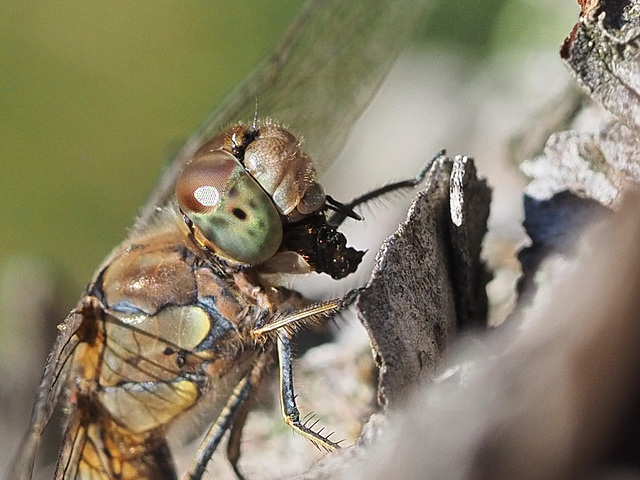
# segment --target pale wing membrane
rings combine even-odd
[[[107,311],[100,328],[104,334],[104,342],[77,352],[76,362],[85,367],[93,353],[92,348],[99,352],[98,371],[100,387],[95,383],[89,391],[77,394],[77,405],[71,413],[57,472],[59,479],[83,478],[94,479],[111,478],[116,474],[126,478],[152,478],[160,480],[176,479],[169,450],[165,441],[166,427],[178,416],[188,410],[205,391],[206,375],[199,367],[198,355],[205,355],[207,361],[213,359],[209,354],[186,350],[180,343],[180,335],[174,336],[178,342],[164,339],[161,327],[156,328],[156,324],[167,324],[159,319],[169,308],[148,317],[148,321],[142,322],[143,328],[120,321],[121,313]],[[221,385],[216,388],[216,403],[209,405],[208,414],[215,416],[243,372],[239,367],[235,373],[225,375],[230,391],[220,391]],[[178,351],[189,365],[179,366],[177,360]],[[139,451],[139,455],[127,456],[124,451]],[[125,473],[114,472],[112,468],[120,468]]]
[[[407,0],[400,2],[385,0],[366,1],[314,0],[305,9],[284,40],[277,52],[232,93],[222,105],[207,118],[200,129],[193,135],[174,159],[147,203],[140,212],[139,225],[144,225],[155,214],[157,207],[166,204],[173,194],[177,176],[199,146],[229,124],[241,121],[251,122],[258,101],[258,116],[274,118],[305,138],[304,147],[314,158],[321,171],[331,163],[342,147],[352,124],[371,99],[396,58],[411,38],[426,9],[427,0]]]
[[[99,434],[96,429],[91,425],[87,426],[75,424],[71,426],[73,431],[68,432],[68,436],[63,444],[63,450],[60,455],[58,471],[56,473],[56,480],[70,479],[97,480],[110,480],[111,476],[108,461],[105,457],[104,453],[100,454],[103,450]],[[98,460],[90,463],[83,459],[82,454],[88,450],[92,450],[92,456]]]
[[[140,439],[119,428],[102,409],[96,399],[101,393],[94,382],[92,390],[77,395],[76,402],[70,415],[69,422],[58,461],[56,479],[77,479],[106,480],[114,477],[112,467],[114,459],[125,471],[134,472],[141,477],[162,480],[175,478],[167,446],[162,437],[164,432]],[[168,380],[178,377],[181,373],[177,367],[155,361],[151,358],[146,357],[145,346],[150,344],[157,352],[168,348],[177,351],[180,347],[151,333],[120,322],[117,317],[107,314],[98,328],[104,329],[106,341],[95,346],[86,346],[87,350],[77,352],[76,361],[79,367],[87,365],[86,357],[93,356],[92,348],[99,351],[98,365],[102,382],[110,377],[121,378],[121,372],[113,370],[111,366],[129,365],[129,376],[147,380],[140,384],[143,391],[147,389],[151,396],[156,396],[155,402],[148,402],[149,398],[140,398],[123,386],[113,387],[122,392],[121,400],[132,418],[139,416],[143,412],[148,416],[153,416],[152,404],[161,409],[171,409],[172,398],[168,395],[156,394],[151,385],[162,378]],[[121,451],[109,449],[111,445],[123,442],[132,442],[132,449],[144,447],[145,455],[131,459],[123,458]],[[158,450],[167,457],[168,462],[156,463]],[[169,383],[167,391],[172,390]]]

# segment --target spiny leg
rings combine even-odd
[[[252,333],[257,338],[267,336],[271,333],[276,331],[285,330],[289,332],[294,332],[302,326],[325,321],[348,307],[354,301],[363,289],[360,288],[351,290],[344,295],[344,297],[323,302],[314,303],[305,307],[279,315],[275,315],[270,318],[264,318],[262,322],[258,323]]]
[[[192,463],[185,477],[185,480],[201,480],[210,459],[225,433],[230,427],[235,416],[250,394],[251,388],[250,375],[247,375],[239,382],[225,407],[216,421],[209,430],[199,448],[196,457]]]
[[[343,298],[316,303],[279,315],[275,315],[271,318],[263,317],[256,324],[253,334],[258,341],[264,341],[269,338],[277,337],[277,344],[279,360],[281,401],[281,412],[286,423],[296,431],[316,445],[327,450],[332,450],[339,447],[339,443],[329,440],[330,434],[325,436],[321,434],[322,430],[315,431],[310,427],[300,418],[300,414],[296,404],[293,382],[292,357],[290,342],[292,333],[302,326],[317,322],[324,321],[345,309],[355,300],[362,289],[356,289],[349,291]]]
[[[296,405],[293,381],[292,358],[289,334],[284,330],[278,331],[278,349],[280,376],[281,404],[282,414],[285,422],[301,435],[308,439],[317,446],[321,447],[329,451],[339,448],[339,443],[329,440],[330,435],[322,435],[322,430],[315,431],[300,419],[300,413]]]

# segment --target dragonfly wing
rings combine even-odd
[[[83,320],[82,315],[73,311],[58,327],[59,332],[47,359],[40,384],[37,393],[31,417],[29,428],[22,442],[18,455],[11,468],[9,478],[20,480],[26,480],[31,478],[34,466],[37,451],[43,431],[49,420],[57,403],[66,376],[65,372],[69,364],[69,360],[79,340],[76,334]]]
[[[227,125],[240,121],[252,121],[257,106],[260,117],[271,117],[289,128],[296,134],[306,136],[304,149],[312,155],[321,172],[329,166],[344,144],[352,124],[372,98],[396,58],[411,38],[426,9],[426,0],[406,0],[402,2],[387,0],[370,1],[314,0],[307,6],[274,55],[261,66],[227,98],[223,104],[207,118],[199,130],[195,132],[171,163],[149,200],[140,212],[140,224],[144,224],[172,197],[177,176],[199,146]]]

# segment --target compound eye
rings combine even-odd
[[[185,168],[178,179],[176,186],[176,196],[181,209],[193,224],[196,239],[219,256],[237,263],[255,265],[266,261],[276,253],[282,241],[282,220],[272,200],[269,196],[233,155],[223,150],[216,150],[195,158]]]
[[[207,214],[215,210],[219,205],[231,179],[232,175],[237,167],[237,160],[229,153],[222,151],[215,151],[194,160],[185,167],[177,182],[176,193],[179,204],[185,213],[190,217],[190,213],[201,214]]]

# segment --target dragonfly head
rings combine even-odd
[[[224,259],[238,264],[259,265],[265,271],[277,271],[284,273],[326,272],[335,278],[342,278],[356,269],[363,254],[347,247],[345,237],[325,221],[324,212],[327,199],[322,187],[315,181],[316,173],[311,158],[301,150],[300,141],[283,127],[269,121],[249,127],[239,124],[227,130],[199,148],[182,172],[176,184],[176,193],[178,204],[191,225],[192,234],[200,244]],[[329,263],[340,267],[323,267],[325,258],[333,258]],[[315,244],[322,245],[320,252]]]

